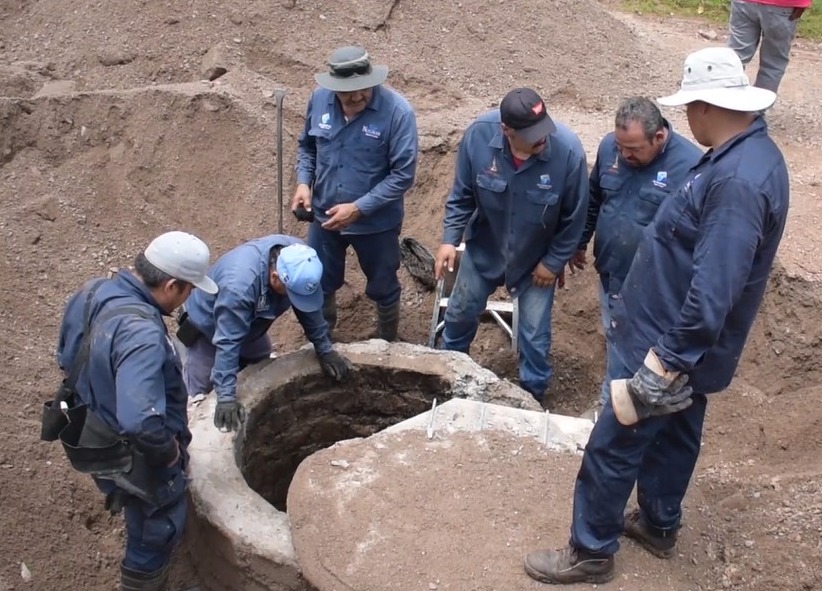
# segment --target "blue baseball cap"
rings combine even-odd
[[[280,280],[284,285],[291,304],[300,311],[309,313],[318,311],[322,308],[324,299],[320,284],[323,268],[316,251],[312,248],[304,244],[297,243],[284,247],[277,258],[276,269]]]

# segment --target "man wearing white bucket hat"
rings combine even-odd
[[[318,252],[323,266],[322,289],[324,296],[323,314],[331,330],[335,328],[337,317],[336,292],[344,283],[347,248],[352,247],[366,279],[365,294],[375,303],[378,317],[377,336],[387,341],[396,341],[399,321],[401,288],[397,274],[400,263],[399,235],[404,217],[404,196],[414,183],[418,150],[418,140],[415,113],[406,99],[396,91],[383,86],[388,74],[387,66],[374,64],[364,48],[349,46],[334,50],[328,60],[328,71],[314,75],[319,87],[312,92],[307,109],[304,129],[298,140],[297,189],[292,200],[292,211],[311,223],[306,241]]]
[[[623,532],[659,558],[673,557],[681,516],[681,505],[699,455],[707,395],[726,389],[735,373],[746,339],[758,311],[784,228],[789,202],[789,178],[783,155],[768,135],[765,120],[756,114],[774,103],[775,93],[751,86],[736,53],[727,48],[705,48],[686,57],[680,92],[657,100],[664,106],[686,106],[690,128],[697,141],[710,149],[695,166],[677,194],[664,202],[647,229],[614,307],[608,339],[621,363],[608,368],[613,391],[590,435],[576,483],[569,545],[561,549],[535,552],[526,557],[525,570],[533,579],[554,584],[604,583],[615,575],[614,558]],[[623,513],[635,483],[639,507]]]

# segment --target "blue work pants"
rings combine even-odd
[[[616,418],[609,398],[590,435],[575,485],[570,542],[573,546],[598,555],[607,556],[617,552],[624,525],[624,512],[635,483],[642,519],[652,533],[672,532],[679,528],[681,517],[681,506],[698,458],[707,399],[704,394],[694,393],[691,407],[677,413],[645,419],[630,427],[622,426]],[[634,374],[616,354],[616,364],[609,367],[609,379],[631,378]]]
[[[361,268],[366,278],[366,295],[382,308],[391,307],[399,301],[401,293],[401,286],[397,274],[400,266],[399,227],[372,234],[344,234],[323,229],[319,221],[315,221],[310,226],[307,239],[310,246],[316,250],[323,265],[322,288],[325,296],[329,297],[342,287],[345,277],[345,261],[347,248],[351,246],[356,254]]]
[[[521,387],[533,395],[536,400],[542,401],[552,375],[552,368],[548,359],[551,343],[551,317],[555,287],[537,288],[529,285],[518,294],[518,334],[519,382]],[[479,316],[486,310],[488,297],[500,286],[481,276],[472,262],[470,249],[466,248],[461,257],[457,274],[445,314],[442,349],[469,353],[470,346],[476,335],[479,324]]]
[[[183,363],[183,377],[189,397],[199,394],[209,394],[213,388],[211,377],[212,370],[214,366],[216,353],[216,347],[204,337],[200,336],[191,346],[186,348],[185,357]],[[250,364],[257,363],[269,358],[273,348],[271,340],[267,334],[256,339],[242,343],[240,351],[240,365],[238,369],[240,371]]]
[[[129,496],[123,510],[126,529],[126,545],[123,566],[131,570],[148,574],[163,568],[170,560],[173,551],[181,539],[185,527],[187,511],[186,480],[181,462],[178,461],[173,467],[157,467],[161,487],[157,492],[158,505],[154,505],[134,496]],[[98,488],[107,495],[119,489],[109,480],[95,479]]]

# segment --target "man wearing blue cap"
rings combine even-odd
[[[244,418],[244,410],[236,398],[237,373],[246,366],[267,359],[273,350],[267,332],[274,321],[292,307],[307,337],[313,344],[321,366],[328,375],[338,380],[346,378],[349,371],[349,361],[332,349],[328,327],[322,315],[323,296],[320,284],[323,268],[316,251],[297,238],[275,234],[251,240],[226,253],[209,270],[209,276],[220,286],[217,296],[198,290],[194,291],[180,316],[178,337],[187,348],[183,373],[189,395],[205,394],[214,389],[218,400],[214,419],[215,427],[230,431],[238,429]]]
[[[400,314],[401,287],[397,274],[400,264],[399,236],[404,216],[404,195],[413,186],[416,170],[418,142],[415,113],[406,99],[396,91],[382,85],[388,76],[388,67],[372,63],[368,53],[360,47],[340,47],[328,59],[329,70],[315,75],[318,86],[312,93],[307,107],[304,130],[298,139],[297,188],[292,201],[292,211],[306,210],[311,223],[307,241],[320,255],[323,265],[324,316],[333,331],[337,318],[336,292],[344,283],[347,248],[352,247],[366,279],[366,295],[377,304],[377,336],[387,341],[396,341]]]

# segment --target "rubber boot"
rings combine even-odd
[[[120,591],[166,591],[169,571],[169,567],[170,563],[155,572],[150,573],[146,573],[133,570],[126,567],[121,563],[121,580]]]
[[[378,319],[378,338],[382,339],[389,342],[392,342],[397,340],[400,311],[400,301],[397,301],[395,304],[385,307],[377,305]]]
[[[322,312],[328,326],[329,333],[334,330],[337,322],[337,313],[336,294],[332,293],[325,296]]]

